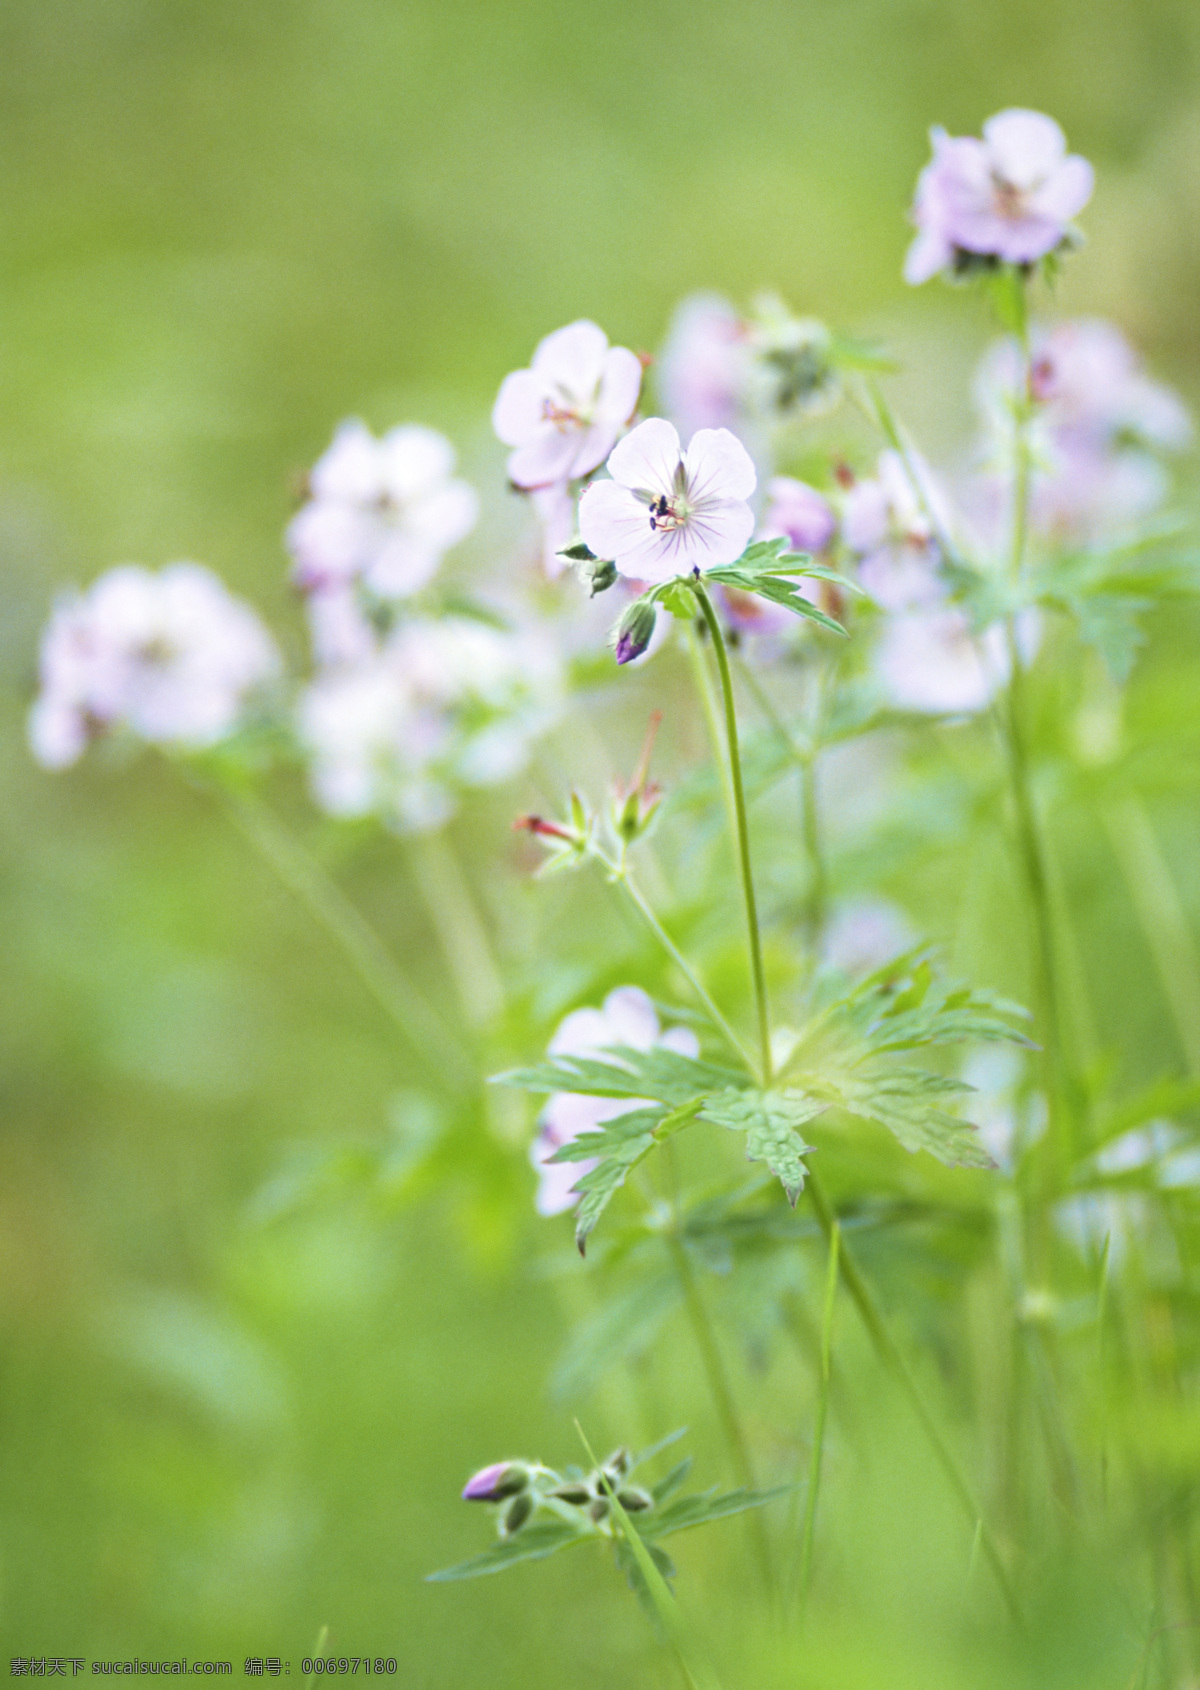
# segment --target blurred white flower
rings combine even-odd
[[[568,484],[559,483],[531,490],[529,497],[538,519],[541,535],[543,568],[549,579],[555,579],[570,567],[568,560],[560,555],[560,550],[572,542],[576,529],[576,502]]]
[[[40,657],[40,692],[30,715],[29,732],[34,755],[49,768],[73,763],[96,735],[119,726],[151,743],[196,750],[217,743],[234,729],[250,696],[280,673],[280,658],[272,639],[251,607],[230,594],[215,574],[195,563],[176,563],[156,573],[130,564],[106,572],[84,593],[65,598],[55,610],[43,636]]]
[[[1191,438],[1191,419],[1175,392],[1147,376],[1134,349],[1115,326],[1099,319],[1079,319],[1036,330],[1032,338],[1031,396],[1033,400],[1031,521],[1035,531],[1057,539],[1090,541],[1151,513],[1168,496],[1169,480],[1157,454],[1183,449]],[[984,458],[995,466],[980,488],[982,525],[1000,535],[1006,518],[1006,484],[1011,471],[1017,402],[1024,377],[1021,356],[1012,341],[1000,341],[984,357],[975,382],[976,399],[985,427]]]
[[[884,625],[876,652],[876,665],[887,695],[898,708],[931,713],[968,714],[984,708],[1007,679],[1009,664],[1003,627],[996,623],[980,635],[973,635],[966,615],[951,606],[891,617]]]
[[[601,1008],[585,1008],[570,1013],[559,1026],[547,1047],[549,1056],[597,1056],[618,1045],[645,1052],[658,1045],[692,1057],[699,1055],[698,1039],[690,1029],[679,1027],[662,1032],[652,1000],[639,987],[625,986],[610,991]],[[537,1208],[542,1215],[553,1215],[572,1208],[578,1200],[572,1188],[595,1164],[589,1161],[554,1163],[547,1160],[557,1149],[597,1126],[647,1104],[647,1100],[628,1098],[603,1098],[571,1093],[554,1093],[547,1101],[529,1157],[539,1176]]]
[[[328,813],[344,816],[375,814],[402,831],[421,831],[438,826],[453,812],[461,787],[497,784],[519,772],[527,760],[533,739],[553,722],[559,708],[562,684],[560,663],[555,648],[535,631],[508,631],[462,616],[414,619],[398,626],[368,659],[318,673],[299,705],[299,734],[310,755],[313,793]]]
[[[657,370],[658,388],[665,414],[675,425],[682,436],[689,438],[699,429],[735,427],[748,377],[750,354],[746,326],[729,302],[716,295],[698,294],[685,299],[675,311]]]
[[[420,590],[435,575],[444,553],[467,535],[477,519],[477,497],[468,483],[454,476],[455,452],[448,439],[432,429],[416,425],[398,426],[377,440],[360,420],[341,423],[331,446],[315,466],[310,479],[311,497],[287,529],[287,543],[295,561],[294,578],[304,592],[338,591],[356,582],[380,599],[404,598]]]
[[[927,510],[941,514],[940,501],[927,470],[920,466],[922,497],[917,496],[908,469],[898,452],[887,450],[880,454],[875,477],[856,482],[844,495],[842,510],[842,537],[847,547],[859,557],[859,578],[866,590],[885,610],[902,611],[937,602],[945,593],[937,572],[940,556]]]
[[[508,473],[513,484],[525,490],[566,483],[589,474],[603,462],[636,410],[643,373],[639,357],[624,347],[610,347],[604,331],[591,321],[580,319],[541,340],[527,369],[511,372],[503,382],[493,410],[493,426],[500,441],[514,449],[508,460]]]
[[[866,897],[840,903],[834,909],[825,931],[822,946],[823,959],[827,965],[852,978],[869,973],[903,952],[913,944],[915,937],[910,923],[898,906],[883,898]]]

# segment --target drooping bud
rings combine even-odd
[[[606,1497],[600,1497],[593,1500],[588,1509],[588,1517],[596,1524],[600,1524],[608,1515],[610,1511],[610,1504]]]
[[[626,609],[617,625],[614,644],[617,665],[623,665],[639,657],[648,647],[655,630],[656,614],[654,607],[642,597],[631,603]]]
[[[492,1464],[477,1472],[468,1482],[461,1494],[463,1500],[472,1501],[497,1502],[518,1494],[526,1489],[529,1483],[528,1469],[521,1463],[501,1462]]]
[[[501,1517],[500,1525],[501,1535],[506,1538],[512,1536],[528,1521],[534,1510],[534,1499],[530,1491],[526,1490],[513,1498]]]
[[[649,1509],[653,1506],[653,1496],[641,1487],[630,1486],[621,1489],[617,1494],[618,1500],[624,1509],[628,1512],[640,1512]]]
[[[594,598],[597,594],[606,591],[614,585],[618,577],[615,564],[609,560],[592,558],[579,564],[578,571],[581,579],[589,588],[589,596]]]

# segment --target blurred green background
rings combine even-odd
[[[603,1440],[625,1436],[621,1384],[553,1399],[544,1383],[589,1293],[584,1270],[550,1277],[516,1123],[458,1123],[459,1163],[392,1210],[359,1196],[268,1225],[259,1194],[296,1144],[385,1139],[400,1096],[425,1083],[358,982],[213,806],[149,757],[123,767],[102,756],[56,778],[32,767],[22,739],[39,626],[56,589],[119,561],[204,560],[299,642],[280,541],[295,482],[343,415],[444,426],[502,515],[502,459],[486,423],[496,385],[546,331],[586,313],[623,344],[654,347],[680,294],[777,287],[797,309],[888,338],[909,365],[900,391],[936,449],[963,427],[969,364],[987,331],[980,311],[942,289],[903,290],[904,214],[932,121],[966,132],[1007,103],[1050,110],[1099,172],[1086,252],[1063,281],[1061,307],[1112,314],[1187,393],[1200,385],[1200,10],[1189,0],[892,0],[486,4],[479,0],[8,0],[0,9],[0,601],[4,1120],[0,1151],[0,1646],[6,1654],[302,1656],[327,1622],[338,1652],[396,1654],[405,1685],[657,1682],[636,1609],[608,1570],[568,1561],[473,1587],[424,1588],[419,1575],[480,1545],[482,1523],[454,1500],[471,1467],[517,1451],[574,1460],[573,1411]],[[1069,1621],[1036,1670],[1005,1665],[983,1621],[963,1621],[947,1549],[960,1531],[885,1393],[863,1407],[878,1478],[840,1549],[863,1563],[875,1630],[843,1612],[811,1685],[1126,1684],[1132,1664],[1102,1577],[1045,1597]],[[358,836],[332,849],[346,884],[416,970],[430,943],[402,854]],[[517,950],[538,932],[537,890],[497,877],[511,805],[483,804],[456,831],[486,901],[512,908]],[[1133,1011],[1170,1054],[1144,956],[1124,980],[1101,979],[1112,1016]],[[721,1459],[682,1344],[664,1417],[691,1418],[713,1481]],[[1161,654],[1158,732],[1195,689],[1188,621]],[[684,1574],[717,1614],[720,1555],[742,1552],[736,1524],[685,1548]],[[1099,970],[1122,952],[1126,910],[1092,909]],[[733,1683],[776,1683],[766,1656],[731,1669]],[[931,882],[922,913],[936,930],[942,901]],[[621,757],[639,730],[615,719]]]

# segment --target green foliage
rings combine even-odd
[[[827,1107],[827,1103],[795,1089],[762,1091],[754,1088],[736,1090],[732,1088],[704,1101],[700,1118],[745,1134],[747,1160],[765,1163],[782,1184],[790,1204],[794,1207],[804,1183],[806,1169],[802,1157],[811,1148],[798,1135],[799,1129]]]

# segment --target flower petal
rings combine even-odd
[[[1066,153],[1065,137],[1059,125],[1045,114],[1021,108],[1012,108],[995,115],[984,124],[983,133],[997,174],[1006,182],[1018,188],[1029,189],[1046,180],[1060,165]]]
[[[1039,215],[1063,223],[1071,221],[1091,199],[1094,183],[1094,172],[1090,163],[1078,155],[1069,155],[1062,164],[1031,196],[1029,201],[1030,209]]]
[[[614,561],[620,572],[633,578],[655,581],[669,578],[675,569],[660,570],[658,562],[670,535],[651,529],[649,507],[635,493],[613,481],[598,481],[584,490],[579,507],[579,525],[582,538],[597,557]],[[638,572],[649,567],[648,575]]]
[[[515,447],[525,443],[545,422],[543,404],[546,391],[545,384],[530,369],[513,371],[505,377],[493,408],[492,420],[495,433],[504,444]]]
[[[559,386],[566,394],[590,400],[599,384],[609,340],[603,330],[592,321],[583,319],[555,331],[540,342],[531,361],[531,368],[544,384]]]
[[[607,466],[614,481],[627,488],[643,490],[658,495],[671,496],[675,491],[675,473],[682,459],[679,437],[673,425],[661,418],[650,418],[638,425],[612,450]]]
[[[630,420],[636,408],[642,384],[643,370],[641,362],[633,352],[623,347],[613,347],[606,353],[596,404],[595,413],[597,420],[609,420],[623,427]]]
[[[750,506],[742,500],[708,500],[691,513],[685,526],[667,535],[668,539],[680,538],[681,544],[671,573],[685,573],[697,568],[701,571],[734,562],[741,556],[753,534],[755,519]]]
[[[451,477],[457,456],[449,440],[433,428],[413,424],[392,428],[379,443],[379,454],[385,490],[397,501],[406,501],[422,494],[429,488]]]
[[[729,429],[700,429],[691,439],[684,458],[687,473],[689,501],[726,500],[747,500],[753,493],[758,482],[754,464],[744,446]]]
[[[331,445],[311,471],[310,482],[314,496],[319,499],[337,499],[352,502],[371,502],[382,492],[382,472],[378,443],[362,421],[351,419],[339,424]]]
[[[529,489],[565,480],[571,475],[580,437],[575,429],[562,430],[547,422],[537,435],[519,446],[509,457],[507,467],[510,479],[518,487]]]

